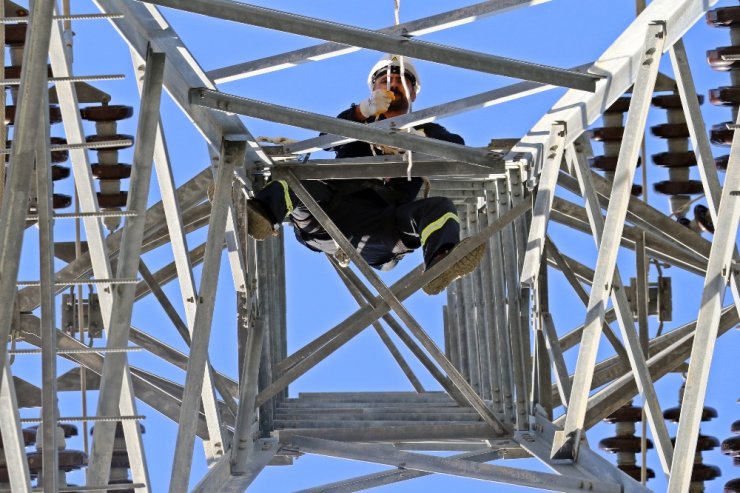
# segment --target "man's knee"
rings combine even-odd
[[[446,197],[429,197],[420,201],[424,203],[425,209],[432,211],[438,211],[442,214],[449,212],[456,213],[457,211],[456,207],[450,199]]]

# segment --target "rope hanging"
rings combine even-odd
[[[405,77],[405,64],[403,56],[398,56],[399,62],[400,76],[405,95],[408,102],[407,113],[412,112],[412,103],[410,95],[410,92],[407,81]],[[410,149],[406,154],[406,158],[408,162],[407,171],[407,180],[411,182],[411,173],[413,165],[413,154]],[[394,20],[396,26],[400,25],[400,0],[394,0]],[[413,128],[409,127],[406,132],[411,133]],[[388,79],[388,89],[390,89],[390,76]],[[389,61],[388,73],[390,74],[390,59]]]

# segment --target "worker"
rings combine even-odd
[[[405,254],[421,247],[427,269],[449,254],[460,241],[459,219],[452,201],[445,197],[417,198],[424,181],[420,177],[404,178],[356,180],[306,180],[302,184],[370,266],[382,270],[391,270]],[[342,265],[348,264],[348,258],[283,180],[270,182],[247,203],[248,221],[248,234],[259,241],[275,233],[284,217],[288,214],[298,240],[312,250],[334,255]],[[418,72],[411,61],[397,56],[388,56],[380,60],[368,74],[369,97],[339,114],[338,118],[365,123],[406,114],[422,87]],[[423,287],[427,294],[439,294],[454,280],[473,271],[480,262],[485,248],[481,245]],[[398,149],[356,141],[332,148],[338,159],[404,152]],[[425,123],[410,130],[415,134],[464,145],[463,139],[435,123]]]

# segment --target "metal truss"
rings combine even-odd
[[[721,337],[737,324],[740,307],[723,304],[727,289],[739,301],[736,236],[740,214],[740,136],[734,135],[723,187],[717,176],[683,36],[717,0],[653,0],[594,62],[571,68],[559,68],[421,40],[426,35],[519,9],[527,13],[550,0],[489,0],[375,31],[227,0],[94,0],[101,14],[60,12],[50,0],[34,0],[28,18],[10,15],[18,6],[5,1],[3,24],[28,24],[19,85],[12,93],[16,108],[7,178],[0,190],[0,336],[10,343],[0,346],[0,491],[65,491],[65,408],[59,405],[61,392],[95,395],[95,411],[79,420],[96,424],[84,465],[85,491],[131,490],[150,493],[161,459],[149,451],[139,422],[143,405],[176,426],[176,433],[155,438],[175,444],[167,484],[170,492],[246,491],[267,469],[289,466],[304,453],[390,466],[385,471],[313,486],[303,492],[358,491],[438,474],[554,491],[644,492],[650,490],[597,452],[586,438],[596,424],[639,396],[670,492],[688,491],[712,358]],[[362,51],[377,50],[522,81],[365,125],[218,89],[217,85]],[[404,177],[409,173],[429,178],[429,195],[449,197],[456,206],[465,243],[428,270],[419,265],[389,285],[364,260],[304,186],[308,180]],[[325,257],[356,304],[349,316],[289,353],[288,305],[284,234],[257,243],[247,235],[246,202],[267,176],[287,183],[353,263],[351,269]],[[140,97],[127,202],[122,210],[110,211],[96,192],[80,107],[101,95],[72,70],[71,20],[109,21],[129,48]],[[679,93],[715,233],[712,242],[630,193],[653,94],[668,87]],[[322,43],[205,72],[168,19],[170,10],[320,39]],[[401,372],[410,391],[290,393],[291,385],[370,327]],[[562,87],[565,92],[525,134],[477,148],[430,139],[401,130],[446,117],[517,100]],[[697,319],[652,337],[651,264],[665,265],[705,279]],[[419,289],[480,245],[487,247],[479,270],[447,287],[440,338],[422,324],[408,301]],[[590,171],[588,128],[626,93],[631,99],[613,180]],[[163,89],[202,135],[208,163],[181,181],[161,114]],[[53,82],[72,164],[77,212],[66,215],[54,211],[51,165],[56,148],[50,142],[48,83]],[[682,369],[688,372],[674,452],[654,382]],[[323,133],[319,136],[268,146],[254,137],[242,116]],[[357,140],[400,149],[400,154],[329,160],[309,158],[306,154]],[[236,340],[216,353],[211,344],[219,300],[235,298]],[[73,301],[78,334],[57,323],[63,292],[88,285],[89,298]],[[15,358],[41,348],[40,382],[29,384]],[[167,316],[168,328],[133,325],[148,303],[157,303]],[[42,464],[29,463],[28,407],[40,407],[35,442]],[[20,283],[22,255],[36,251],[39,280]],[[562,307],[552,300],[555,278],[584,306]],[[595,263],[562,239],[563,232],[596,245]],[[75,246],[57,240],[72,216],[79,222]],[[101,340],[90,346],[81,336],[93,333],[93,304],[99,312]],[[525,458],[539,460],[551,473],[519,466]],[[237,372],[218,370],[225,355],[237,362]],[[658,71],[667,52],[675,81]],[[123,227],[106,232],[105,218],[120,217]],[[602,337],[610,344],[608,357],[597,360]],[[232,281],[220,279],[221,266],[228,264]],[[58,362],[75,368],[59,376]],[[566,351],[578,347],[575,365]],[[126,478],[119,477],[123,450]],[[207,469],[199,466],[200,443]]]

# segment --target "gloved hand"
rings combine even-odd
[[[406,132],[413,135],[424,137],[426,137],[425,131],[422,129],[416,129],[412,127],[413,128],[404,129],[403,132]]]
[[[362,101],[359,107],[360,111],[365,118],[384,113],[387,111],[394,97],[393,91],[388,91],[381,89],[375,89],[368,99]]]

